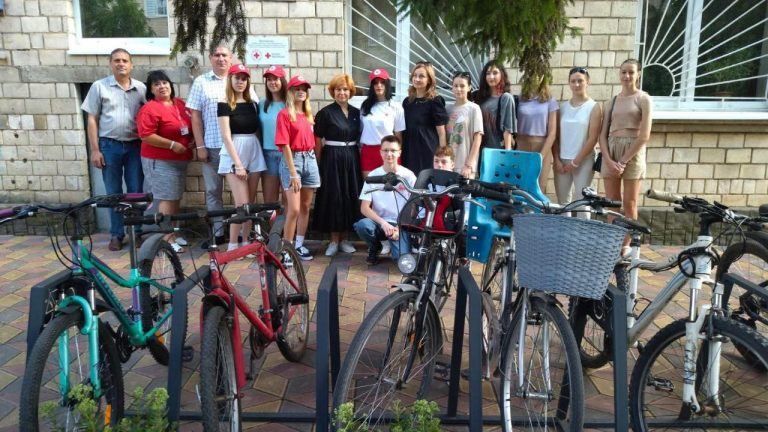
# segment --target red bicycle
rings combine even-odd
[[[248,204],[234,210],[208,212],[208,217],[219,216],[229,217],[224,223],[239,224],[252,219],[255,227],[262,226],[271,219],[274,223],[266,237],[256,228],[253,240],[248,244],[231,251],[221,252],[213,245],[209,250],[211,283],[204,297],[201,311],[202,333],[199,394],[200,394],[204,431],[240,431],[241,391],[248,379],[254,378],[255,362],[270,343],[276,342],[283,356],[291,362],[298,362],[305,352],[309,329],[309,299],[305,277],[300,260],[292,245],[281,238],[282,218],[275,220],[275,211],[280,208],[280,204]],[[237,287],[225,275],[224,268],[227,264],[246,258],[255,257],[249,267],[257,271],[261,291],[262,305],[255,311],[237,290],[247,286],[243,284]],[[249,339],[252,350],[249,375],[245,375],[238,311],[251,323]]]

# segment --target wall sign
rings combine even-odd
[[[271,65],[289,65],[289,37],[274,36],[272,37],[248,37],[246,44],[246,64],[250,66]]]

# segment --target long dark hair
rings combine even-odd
[[[364,116],[369,115],[372,108],[378,101],[378,99],[375,93],[373,86],[373,82],[370,82],[368,90],[367,97],[361,105],[361,115]],[[390,101],[393,95],[393,91],[390,79],[385,79],[387,80],[383,80],[385,84],[385,100]],[[375,79],[381,79],[380,77]]]
[[[270,104],[274,102],[272,92],[267,88],[266,83],[266,77],[265,79],[265,94],[266,92],[264,107],[263,106],[264,113],[267,113],[269,108]],[[283,102],[286,102],[287,96],[287,82],[284,77],[280,77],[279,79],[281,83],[281,87],[280,91],[281,97]]]
[[[496,68],[500,71],[502,79],[500,83],[501,92],[507,92],[509,88],[509,81],[507,73],[503,65],[498,61],[494,59],[487,62],[482,69],[479,79],[479,90],[475,93],[474,102],[479,105],[493,95],[493,89],[491,89],[487,82],[486,77],[487,72],[492,68]]]
[[[164,81],[169,82],[171,89],[171,94],[170,96],[171,100],[175,100],[175,92],[173,83],[166,73],[162,70],[155,70],[148,73],[145,85],[146,87],[146,91],[145,96],[147,101],[156,99],[154,95],[151,91],[151,87],[155,82]]]

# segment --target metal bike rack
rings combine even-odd
[[[57,290],[57,288],[72,278],[72,272],[69,270],[63,270],[40,282],[31,288],[27,329],[27,353],[31,353],[38,338],[43,329],[45,322],[46,305],[51,291]]]
[[[337,265],[331,265],[326,270],[320,284],[316,306],[317,326],[316,379],[316,407],[327,407],[313,412],[288,412],[284,413],[264,412],[242,412],[241,417],[242,421],[295,423],[308,423],[317,425],[317,430],[328,430],[329,422],[328,402],[329,388],[335,383],[339,368],[339,335]],[[168,371],[168,408],[167,419],[172,423],[182,420],[201,420],[202,416],[200,411],[181,411],[182,359],[185,335],[174,331],[171,337],[171,344]],[[187,296],[188,291],[201,283],[206,287],[210,287],[210,267],[204,266],[177,286],[172,296],[172,327],[183,326],[188,307]],[[330,367],[331,383],[328,378]]]
[[[448,404],[447,413],[441,417],[442,424],[467,424],[470,431],[481,431],[484,424],[500,424],[500,417],[482,416],[482,393],[481,372],[482,354],[480,341],[482,340],[482,301],[481,292],[468,268],[462,267],[459,271],[459,281],[457,290],[454,332],[452,348]],[[613,345],[614,367],[614,422],[585,419],[584,428],[598,428],[611,427],[618,431],[628,430],[628,400],[627,357],[628,347],[626,334],[614,338]],[[469,299],[469,416],[456,416],[459,387],[461,361],[464,332],[464,319],[468,297]],[[614,329],[626,329],[626,294],[610,286],[608,292],[613,301],[612,322]]]

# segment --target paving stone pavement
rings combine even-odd
[[[313,412],[315,392],[314,364],[316,347],[315,304],[317,289],[324,271],[331,261],[338,265],[339,279],[340,332],[343,356],[364,315],[380,299],[390,291],[390,286],[400,280],[400,275],[391,260],[385,259],[375,266],[366,265],[364,244],[357,244],[358,252],[352,255],[340,253],[332,260],[323,255],[324,246],[317,242],[309,242],[308,246],[315,254],[315,260],[304,263],[311,301],[311,324],[308,350],[301,363],[290,363],[284,360],[276,346],[270,345],[257,363],[257,377],[248,384],[243,401],[243,412]],[[22,237],[0,236],[0,431],[17,430],[19,397],[25,360],[27,315],[30,287],[62,269],[46,237],[34,236]],[[189,321],[187,343],[195,348],[194,360],[183,365],[182,411],[200,411],[197,397],[200,333],[199,309],[201,290],[190,292]],[[606,367],[586,374],[587,418],[591,420],[613,418],[613,379],[611,366]],[[126,393],[126,408],[132,402],[129,395],[137,385],[149,389],[166,386],[166,369],[158,367],[147,351],[137,351],[123,367]],[[254,276],[247,260],[228,265],[226,275],[253,306],[261,302],[258,278]],[[93,237],[93,246],[103,260],[115,269],[125,271],[129,266],[127,250],[112,252],[107,250],[108,235],[98,234]],[[681,293],[644,335],[646,339],[672,320],[685,316],[685,295]],[[641,294],[650,299],[667,281],[669,273],[641,275]],[[243,430],[306,431],[314,429],[312,425],[247,423]],[[485,415],[497,414],[496,381],[483,383]],[[191,273],[195,267],[207,264],[206,255],[197,248],[181,255],[186,273]],[[447,383],[435,382],[431,397],[444,408],[447,400]],[[674,248],[644,247],[644,255],[650,259],[658,259],[669,254]],[[467,382],[462,380],[459,412],[465,414],[468,406]],[[443,314],[445,328],[451,328],[453,319],[453,301],[449,301]],[[184,421],[179,428],[184,431],[201,431],[200,424]],[[243,325],[242,341],[248,353],[247,332],[250,327]],[[482,266],[474,262],[472,272],[478,280]],[[120,296],[125,302],[131,298],[129,290],[120,290]],[[630,371],[633,362],[630,356]],[[490,426],[487,430],[498,430]]]

